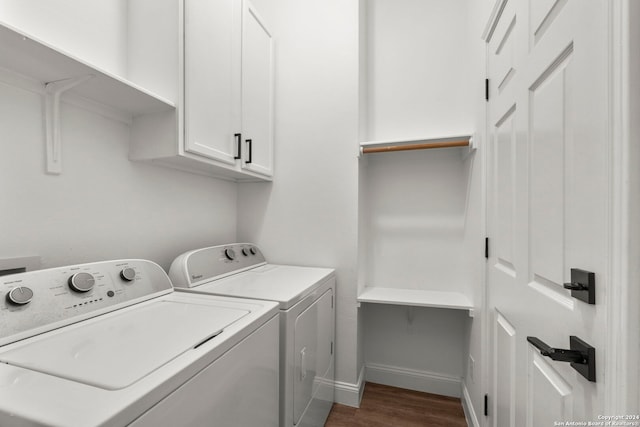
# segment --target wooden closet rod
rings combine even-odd
[[[469,139],[459,140],[438,142],[420,143],[401,145],[388,145],[364,147],[362,149],[362,154],[380,153],[400,151],[415,150],[439,148],[445,148],[469,146]]]

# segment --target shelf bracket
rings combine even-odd
[[[59,175],[62,170],[62,163],[60,127],[60,102],[62,93],[96,76],[90,73],[89,75],[76,77],[55,81],[45,83],[45,114],[46,136],[46,173],[50,174]]]

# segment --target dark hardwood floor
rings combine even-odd
[[[334,404],[324,427],[386,427],[390,426],[407,427],[429,426],[436,427],[467,427],[460,399],[408,390],[372,383],[366,383],[360,408],[355,408],[338,404]]]

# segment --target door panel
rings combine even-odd
[[[565,5],[567,4],[568,0],[529,0],[529,5],[531,13],[530,24],[531,22],[531,29],[530,33],[533,44],[537,43],[544,35],[547,29],[551,27],[555,19],[560,13]]]
[[[509,23],[504,28],[497,28],[501,37],[495,49],[496,69],[496,83],[499,91],[503,91],[508,85],[515,72],[515,51],[516,43],[514,39],[514,30],[516,26],[516,17],[514,13],[510,20],[504,20]]]
[[[516,273],[514,263],[514,256],[513,251],[515,236],[514,229],[515,207],[515,144],[516,136],[515,121],[516,109],[514,105],[497,123],[494,131],[496,139],[495,148],[495,168],[493,177],[495,192],[495,218],[500,227],[496,229],[495,239],[496,263],[496,268],[500,269],[505,273],[515,278]]]
[[[184,0],[185,74],[184,92],[185,116],[185,151],[208,157],[231,165],[235,164],[235,157],[237,150],[234,134],[240,130],[240,95],[240,40],[241,10],[239,1],[229,0],[210,2],[194,0]]]
[[[487,269],[487,305],[494,319],[491,352],[493,414],[489,413],[491,426],[552,426],[554,421],[597,421],[597,415],[605,413],[605,383],[603,362],[606,358],[605,338],[607,306],[603,296],[608,285],[609,253],[607,211],[609,198],[607,80],[607,4],[597,0],[508,0],[488,43],[488,66],[491,92],[488,107],[488,226],[491,245]],[[555,348],[568,348],[571,334],[596,347],[596,382],[590,382],[565,362],[553,361],[527,342],[527,336],[535,336]],[[595,272],[598,292],[596,305],[589,305],[572,297],[562,284],[569,282],[572,267]]]
[[[493,351],[496,356],[494,360],[495,364],[493,368],[494,377],[493,379],[495,392],[493,413],[497,415],[494,419],[494,426],[515,426],[515,401],[516,386],[515,382],[516,342],[516,335],[515,330],[511,324],[500,313],[496,313],[496,319],[494,325],[494,336],[495,338]]]
[[[273,64],[272,37],[263,20],[249,2],[245,0],[243,23],[242,78],[242,125],[246,147],[243,154],[243,168],[268,176],[273,176]],[[251,139],[251,143],[246,142]]]
[[[536,350],[530,349],[529,355],[531,359],[529,377],[530,378],[528,394],[529,398],[528,406],[531,408],[540,408],[540,410],[531,410],[527,419],[527,427],[548,426],[553,426],[555,422],[561,422],[574,419],[573,414],[573,390],[569,383],[563,379],[543,356]]]
[[[564,263],[565,187],[565,139],[569,125],[566,121],[565,110],[567,94],[571,82],[567,78],[567,71],[572,57],[568,56],[561,64],[546,71],[530,90],[529,131],[530,166],[529,190],[531,261],[531,281],[540,286],[546,286],[566,297],[566,292],[562,286],[565,267]]]

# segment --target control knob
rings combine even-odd
[[[135,279],[136,273],[135,269],[131,268],[132,267],[128,267],[123,269],[120,273],[120,275],[121,279],[127,282],[131,282]]]
[[[242,254],[245,256],[249,256],[250,254],[250,250],[247,248],[243,248],[242,250]]]
[[[224,250],[224,254],[228,260],[234,260],[236,256],[234,249],[228,248]]]
[[[90,274],[85,272],[81,272],[73,275],[69,277],[68,282],[69,287],[73,290],[77,292],[86,292],[90,291],[93,287],[95,283],[95,278]]]
[[[6,294],[7,301],[13,304],[19,305],[23,305],[28,304],[31,300],[33,296],[33,292],[30,288],[22,286],[14,288]]]
[[[253,255],[256,255],[257,254],[257,250],[256,248],[252,246],[250,249],[250,253]]]

